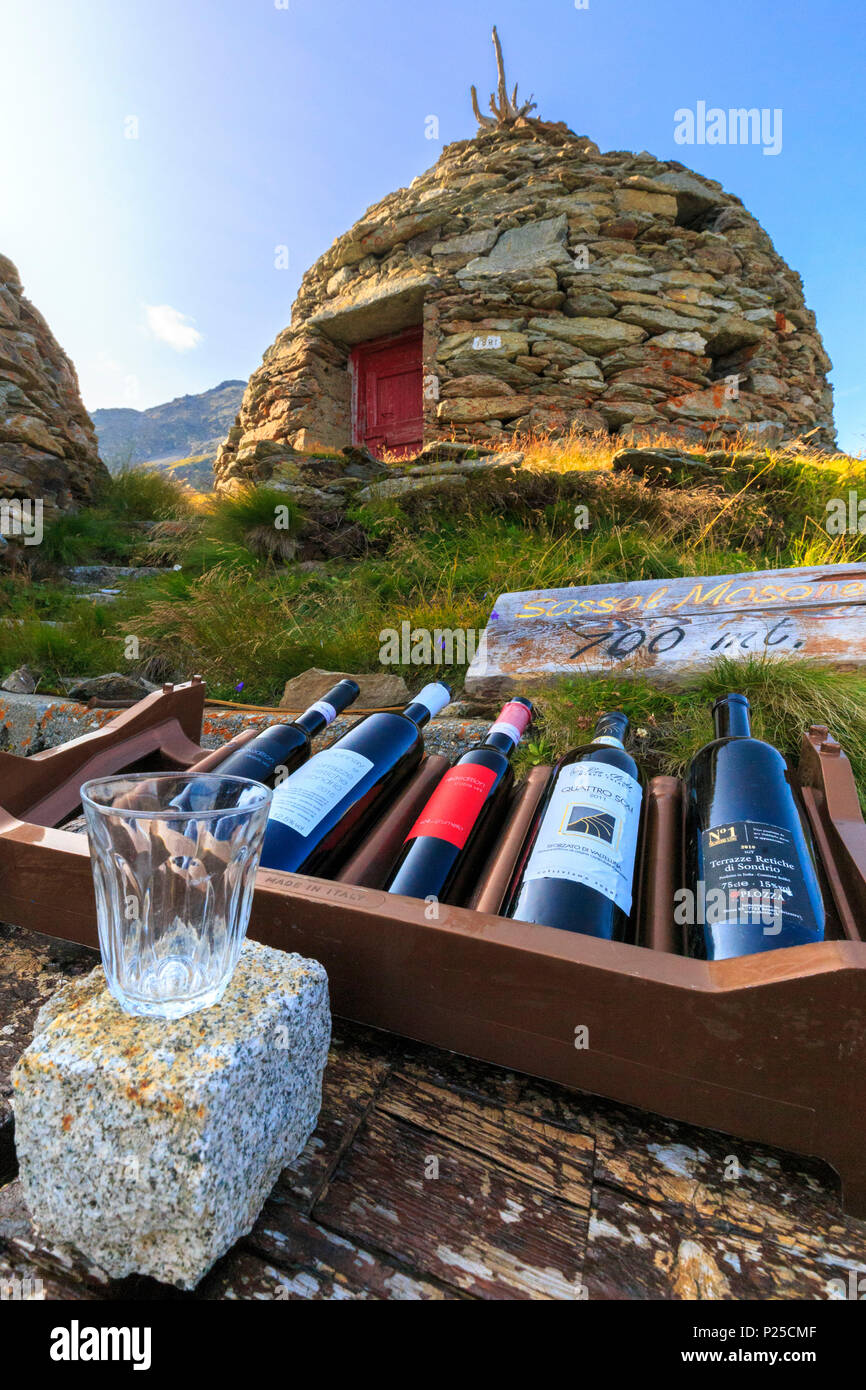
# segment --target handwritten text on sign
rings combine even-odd
[[[505,594],[497,599],[482,646],[467,674],[466,691],[492,695],[577,674],[645,675],[659,683],[675,684],[709,666],[718,656],[787,655],[839,665],[866,666],[866,565],[848,564],[746,573],[738,575],[677,579]]]

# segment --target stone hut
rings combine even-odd
[[[45,319],[23,294],[18,271],[10,260],[0,255],[0,504],[5,500],[41,500],[45,519],[91,500],[95,483],[108,474],[99,457],[94,427],[81,401],[75,368],[56,341]]]
[[[797,274],[778,256],[767,233],[734,195],[677,162],[624,151],[602,153],[593,141],[508,103],[502,80],[496,118],[484,117],[477,137],[448,145],[433,168],[371,207],[304,275],[290,321],[249,381],[239,416],[217,456],[217,487],[268,477],[294,451],[336,450],[359,444],[378,456],[413,454],[433,440],[457,440],[497,447],[522,432],[604,431],[639,441],[665,432],[689,443],[749,433],[764,443],[804,436],[829,449],[835,442],[828,360]]]

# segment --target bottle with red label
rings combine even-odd
[[[443,777],[411,829],[385,887],[391,892],[417,898],[445,901],[486,842],[486,830],[494,828],[514,778],[510,757],[531,722],[533,712],[530,700],[518,697],[506,704],[481,745],[467,751]]]

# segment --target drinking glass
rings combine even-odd
[[[247,928],[254,884],[272,792],[251,779],[225,776],[141,773],[94,779],[81,788],[95,885],[100,949],[108,988],[121,1007],[132,1014],[174,1019],[219,1002],[231,978]]]

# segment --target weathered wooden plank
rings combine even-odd
[[[194,1296],[209,1299],[327,1299],[558,1298],[597,1297],[628,1298],[827,1298],[866,1278],[866,1225],[841,1216],[836,1178],[823,1164],[739,1141],[338,1021],[319,1129],[296,1164],[285,1171],[252,1234],[223,1259]],[[51,1299],[182,1297],[175,1291],[146,1280],[106,1281],[100,1271],[37,1236],[16,1181],[0,1189],[0,1275],[21,1280],[11,1291]],[[0,938],[2,979],[15,983],[6,1010],[35,1009],[71,974],[90,967],[95,957],[79,948],[8,929]],[[592,1173],[596,1187],[587,1268],[582,1271]]]
[[[796,1257],[828,1252],[837,1259],[866,1267],[866,1224],[842,1214],[838,1176],[822,1161],[749,1143],[715,1131],[700,1129],[649,1113],[622,1107],[600,1098],[571,1093],[549,1083],[532,1080],[519,1101],[521,1108],[555,1124],[572,1124],[595,1135],[594,1181],[687,1220],[701,1220],[721,1230],[777,1243]]]
[[[564,1131],[568,1131],[594,1138],[597,1105],[607,1103],[600,1102],[597,1097],[583,1092],[566,1088],[555,1083],[534,1077],[526,1078],[518,1103],[520,1109],[542,1121]]]
[[[236,1246],[204,1280],[197,1290],[196,1297],[205,1300],[236,1301],[314,1301],[338,1299],[363,1301],[372,1297],[364,1291],[338,1286],[328,1279],[315,1276],[306,1271],[287,1272]]]
[[[100,1296],[85,1286],[59,1279],[31,1262],[21,1260],[11,1261],[0,1255],[0,1304],[21,1301],[94,1301]],[[11,1310],[6,1308],[7,1316]]]
[[[839,1281],[848,1285],[848,1264],[829,1255],[793,1259],[777,1244],[746,1237],[739,1233],[723,1234],[709,1225],[688,1221],[662,1208],[628,1200],[600,1185],[594,1193],[583,1278],[588,1298],[627,1300],[757,1300],[824,1299],[842,1296]]]
[[[388,1080],[377,1103],[377,1110],[431,1132],[432,1139],[444,1138],[459,1147],[497,1163],[501,1168],[538,1189],[585,1210],[589,1202],[592,1178],[594,1139],[541,1121],[517,1109],[483,1103],[416,1077],[394,1075]]]
[[[677,578],[502,594],[496,601],[486,632],[467,674],[466,691],[489,697],[579,674],[643,675],[661,684],[677,684],[709,666],[718,656],[783,655],[849,666],[866,665],[866,568],[861,563],[752,572],[722,576]]]
[[[243,1246],[270,1261],[291,1278],[291,1285],[298,1297],[325,1298],[367,1298],[390,1301],[438,1301],[460,1297],[455,1291],[444,1291],[428,1280],[382,1259],[379,1255],[323,1227],[288,1205],[269,1202]]]
[[[431,1278],[486,1299],[566,1299],[579,1297],[587,1212],[532,1185],[488,1159],[458,1147],[441,1136],[374,1110],[343,1158],[324,1195],[314,1207],[314,1219],[361,1243],[369,1242],[389,1256]]]
[[[831,1169],[821,1162],[745,1142],[716,1132],[680,1125],[657,1116],[624,1110],[599,1102],[594,1125],[596,1137],[596,1181],[722,1230],[777,1244],[794,1257],[818,1256],[822,1252],[841,1261],[866,1267],[866,1224],[842,1215],[838,1179]]]
[[[510,1106],[516,1105],[528,1082],[526,1075],[454,1053],[406,1041],[403,1045],[403,1057],[395,1064],[395,1070],[403,1076],[450,1088],[481,1099],[493,1101]]]
[[[322,1105],[316,1130],[297,1159],[281,1173],[273,1194],[274,1200],[292,1202],[307,1211],[311,1207],[372,1104],[396,1057],[400,1056],[399,1041],[383,1034],[335,1020],[328,1064],[324,1073]]]

